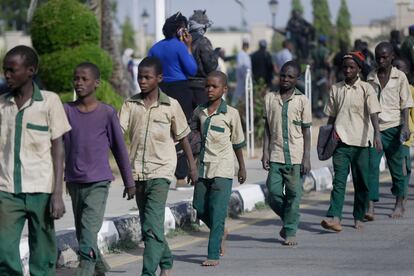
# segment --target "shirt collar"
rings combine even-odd
[[[371,71],[367,77],[367,82],[374,82],[379,84],[379,80],[377,75],[378,71],[378,69],[374,69],[376,70]],[[390,74],[390,79],[397,78],[399,77],[398,73],[398,69],[396,67],[392,66]]]
[[[31,96],[32,101],[43,101],[43,97],[40,90],[38,86],[34,81],[33,83],[33,91],[32,98]],[[5,98],[9,101],[15,102],[14,101],[13,92],[8,92],[5,94]]]
[[[160,104],[171,105],[171,103],[169,98],[159,87],[158,91],[159,91],[158,101]],[[143,103],[143,101],[142,92],[131,97],[128,101]]]
[[[344,80],[343,82],[343,86],[347,87],[345,88],[350,88],[350,87],[354,88],[358,86],[360,84],[361,80],[359,77],[360,76],[358,76],[356,81],[351,85],[347,84]]]
[[[300,90],[299,91],[296,87],[294,91],[292,94],[288,100],[287,98],[287,101],[291,101],[294,97],[299,95],[303,95],[303,94]],[[283,105],[282,97],[281,99],[280,89],[277,93],[279,98],[279,100]]]
[[[216,113],[223,113],[223,114],[227,113],[227,103],[222,99],[220,104],[216,111]],[[199,105],[203,108],[204,109],[205,109],[209,107],[210,103],[208,102],[204,104]]]

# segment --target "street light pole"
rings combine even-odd
[[[142,24],[143,26],[144,44],[145,50],[144,48],[144,53],[145,53],[147,49],[147,45],[148,43],[147,39],[148,29],[147,31],[149,20],[149,15],[146,9],[144,9],[141,15]]]
[[[279,2],[276,0],[270,0],[268,3],[271,12],[272,18],[272,27],[274,31],[276,27],[276,15]]]

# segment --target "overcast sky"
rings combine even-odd
[[[166,6],[167,16],[180,11],[187,17],[191,15],[194,9],[206,9],[209,17],[213,22],[215,27],[224,27],[235,26],[240,27],[242,10],[235,0],[166,0]],[[349,10],[351,14],[351,20],[354,25],[363,25],[368,24],[371,20],[384,18],[395,15],[394,0],[347,0]],[[118,18],[121,23],[128,14],[132,19],[136,28],[142,24],[140,16],[144,8],[147,10],[150,16],[150,21],[148,30],[151,34],[154,29],[153,17],[154,15],[154,0],[118,0]],[[271,24],[271,15],[268,5],[268,0],[241,0],[245,6],[245,16],[248,24],[251,25],[256,23]],[[281,27],[285,26],[290,14],[291,7],[290,6],[291,0],[279,0],[278,11],[276,17],[276,25]],[[308,21],[312,22],[312,8],[311,4],[312,0],[301,0],[304,10],[304,16]],[[331,13],[331,19],[334,24],[340,4],[340,0],[328,0]],[[136,7],[134,14],[134,7]]]

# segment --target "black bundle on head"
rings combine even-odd
[[[167,39],[175,37],[178,29],[183,26],[186,27],[188,23],[187,18],[180,13],[182,12],[177,12],[177,13],[166,19],[162,30],[164,35]]]

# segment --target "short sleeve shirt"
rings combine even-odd
[[[328,102],[324,111],[328,116],[336,118],[335,123],[335,129],[342,142],[348,145],[362,147],[370,146],[370,141],[372,145],[374,130],[370,118],[370,114],[382,112],[375,92],[372,86],[368,83],[358,79],[353,85],[349,85],[342,81],[333,85],[330,91]]]
[[[402,115],[401,111],[404,109],[413,107],[413,102],[407,78],[403,72],[393,67],[392,67],[389,79],[385,87],[381,89],[380,82],[377,75],[377,70],[372,71],[367,77],[367,81],[372,84],[377,93],[381,107],[381,112],[379,115],[379,126],[381,131],[398,126],[402,124]]]
[[[173,180],[177,161],[175,146],[175,141],[181,140],[189,134],[190,129],[183,111],[179,103],[174,99],[159,91],[159,100],[147,109],[142,98],[142,93],[134,96],[125,101],[121,108],[119,116],[122,130],[128,133],[130,141],[130,160],[134,178],[137,181],[144,181],[157,178],[164,178],[171,181]]]
[[[228,106],[223,99],[221,103],[215,112],[209,115],[208,112],[208,104],[198,106],[194,111],[192,120],[197,122],[201,131],[202,141],[199,159],[199,177],[209,179],[217,177],[228,178],[234,179],[234,149],[239,149],[245,146],[245,139],[240,118],[239,113],[235,108]]]
[[[269,142],[270,144],[270,161],[289,165],[294,164],[301,164],[304,150],[304,139],[302,131],[302,128],[309,128],[312,123],[311,107],[310,103],[306,96],[296,89],[291,97],[287,101],[283,101],[279,92],[270,92],[265,97],[264,116],[268,123],[270,132]]]
[[[54,172],[51,151],[51,141],[58,138],[71,129],[65,114],[63,106],[57,94],[46,91],[41,91],[34,83],[34,92],[32,97],[19,110],[12,94],[3,94],[0,98],[0,191],[11,193],[52,193],[54,188],[53,177]]]

